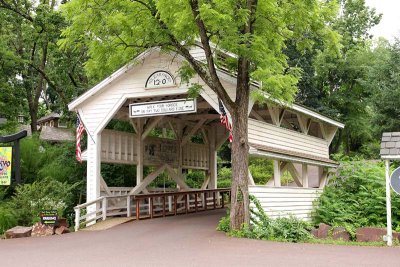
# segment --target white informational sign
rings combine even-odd
[[[149,102],[137,103],[129,105],[129,114],[131,118],[140,117],[144,117],[164,115],[178,114],[187,113],[193,113],[197,112],[196,99],[176,99],[174,100],[168,100]]]
[[[157,71],[152,74],[151,74],[147,80],[145,85],[146,89],[174,86],[174,80],[172,76],[168,72],[164,71]]]

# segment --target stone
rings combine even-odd
[[[58,219],[55,225],[54,224],[54,228],[59,228],[57,227],[65,226],[67,229],[69,226],[66,218],[58,218]]]
[[[384,228],[370,227],[361,227],[356,230],[356,237],[357,241],[362,242],[378,242],[383,241],[383,236],[386,235],[386,229]]]
[[[318,229],[317,228],[313,228],[311,231],[311,235],[315,237],[316,238],[318,238]]]
[[[68,228],[64,226],[61,226],[55,229],[55,234],[60,235],[65,234],[70,232]]]
[[[332,227],[324,223],[320,223],[319,225],[318,232],[318,237],[321,238],[327,238]]]
[[[5,232],[5,237],[6,239],[19,238],[26,237],[30,237],[32,232],[32,227],[29,227],[17,226],[10,229]]]
[[[54,230],[53,226],[45,225],[39,222],[32,227],[32,235],[30,236],[36,237],[45,236],[49,236],[54,234]]]
[[[337,240],[350,241],[351,237],[350,235],[344,227],[335,227],[332,232],[332,239]]]

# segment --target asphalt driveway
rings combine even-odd
[[[224,210],[216,210],[201,213],[134,222],[129,222],[108,230],[88,232],[84,231],[58,236],[35,238],[28,238],[9,240],[0,240],[0,266],[106,266],[256,266],[393,266],[400,266],[400,248],[348,246],[309,244],[295,244],[231,238],[215,230],[216,225],[220,217],[224,215]]]

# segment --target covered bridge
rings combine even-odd
[[[188,99],[188,85],[181,82],[177,73],[184,59],[177,55],[162,52],[156,47],[142,53],[129,64],[123,67],[69,104],[69,109],[78,113],[88,133],[88,145],[82,156],[87,162],[87,203],[78,206],[77,211],[87,207],[87,214],[83,216],[77,214],[78,220],[85,219],[91,221],[113,214],[141,215],[157,206],[164,212],[182,209],[204,207],[221,205],[221,196],[224,192],[217,191],[217,151],[228,138],[229,133],[219,121],[220,116],[217,95],[198,77],[194,77],[191,82],[200,84],[204,87],[197,99]],[[250,175],[250,192],[260,199],[263,206],[272,217],[292,213],[302,218],[308,218],[312,207],[312,202],[326,183],[328,169],[336,167],[336,163],[329,159],[329,146],[338,128],[344,128],[343,124],[315,112],[300,105],[281,106],[272,102],[262,105],[251,102],[250,106],[248,135],[250,148],[250,156],[272,159],[274,163],[274,175],[267,185],[255,185]],[[136,186],[132,188],[112,188],[107,185],[101,175],[101,162],[106,163],[129,164],[137,165],[136,174],[132,173],[132,179],[136,179]],[[145,194],[158,193],[156,189],[149,188],[149,184],[164,171],[178,184],[174,191],[193,192],[185,197],[170,195],[156,198],[150,198],[141,202],[133,201],[131,197]],[[210,190],[198,194],[186,184],[183,173],[185,169],[205,170],[206,177],[200,190]],[[236,78],[219,69],[218,74],[229,95],[234,99]],[[134,132],[123,132],[105,129],[112,119],[127,121],[132,125]],[[285,187],[281,182],[281,174],[285,171],[289,171],[295,183]],[[205,59],[201,49],[197,48],[190,52],[199,60]],[[153,129],[160,129],[167,133],[159,137],[150,136]],[[153,166],[153,172],[144,177],[143,166]],[[200,135],[203,141],[196,143],[191,141],[193,135]],[[113,209],[112,205],[119,207]]]

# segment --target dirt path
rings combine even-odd
[[[343,246],[308,244],[294,244],[230,238],[215,230],[216,223],[225,211],[217,210],[209,212],[128,223],[104,231],[94,232],[80,232],[59,236],[5,240],[0,240],[0,266],[97,266],[203,266],[336,266],[400,266],[400,248]]]

